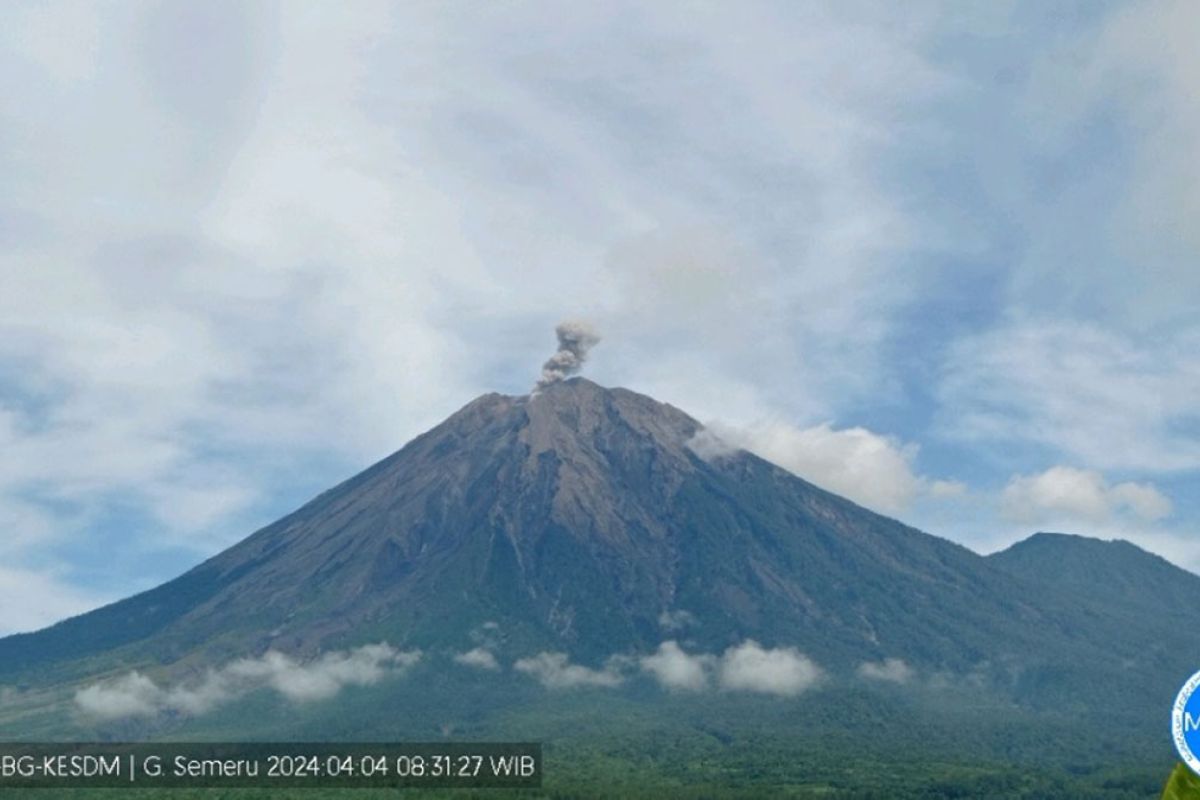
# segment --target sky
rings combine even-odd
[[[603,335],[585,371],[593,381],[641,391],[685,409],[718,435],[874,509],[987,554],[1043,529],[1130,540],[1190,570],[1200,570],[1200,52],[1200,6],[1187,0],[1156,2],[494,3],[25,2],[0,5],[0,634],[36,628],[170,579],[396,449],[482,392],[527,393],[563,319],[587,320]]]

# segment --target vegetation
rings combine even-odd
[[[819,798],[823,800],[930,800],[945,798],[1003,798],[1035,800],[1155,800],[1162,789],[1164,771],[1136,767],[1110,768],[1079,774],[1066,770],[1036,769],[937,762],[822,761],[811,755],[801,762],[781,764],[774,753],[756,759],[736,758],[712,761],[697,754],[673,764],[597,750],[571,752],[572,769],[568,775],[559,771],[563,764],[552,760],[546,782],[541,790],[450,790],[404,791],[403,797],[517,799],[628,798],[762,798],[766,797]],[[141,790],[134,796],[140,800],[161,797],[176,800],[257,800],[281,796],[280,792],[267,789],[185,790]],[[379,800],[398,796],[395,790],[289,790],[286,795],[304,800]],[[131,796],[126,790],[39,790],[38,800],[114,800]],[[1193,789],[1180,789],[1162,796],[1174,800],[1200,797]]]
[[[1182,763],[1176,765],[1170,777],[1162,795],[1162,800],[1200,800],[1200,778]]]
[[[545,781],[538,791],[405,791],[404,796],[463,798],[796,798],[905,800],[909,798],[1020,798],[1030,800],[1157,800],[1173,762],[1168,740],[1128,734],[1141,729],[1137,720],[1036,713],[963,689],[832,687],[787,699],[710,692],[697,695],[670,694],[637,680],[620,690],[581,689],[550,693],[523,676],[495,674],[489,688],[438,677],[430,669],[380,686],[348,690],[335,700],[298,709],[265,692],[200,719],[148,728],[92,731],[99,737],[148,736],[170,741],[263,738],[274,732],[286,740],[422,741],[446,738],[463,741],[544,741]],[[164,797],[205,800],[251,800],[281,795],[267,790],[198,790],[141,790],[135,798]],[[397,796],[395,790],[288,790],[289,798],[365,800]],[[97,800],[130,796],[115,790],[39,791],[37,799]]]

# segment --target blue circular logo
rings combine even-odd
[[[1191,676],[1178,693],[1172,710],[1172,739],[1183,762],[1196,774],[1200,776],[1200,690],[1200,671]]]

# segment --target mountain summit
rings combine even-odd
[[[274,649],[302,655],[381,639],[411,647],[462,646],[481,624],[500,629],[513,656],[551,647],[594,662],[614,653],[650,651],[665,639],[679,638],[711,651],[751,638],[772,646],[796,646],[831,668],[894,657],[930,670],[960,673],[984,668],[1025,678],[1024,692],[1087,669],[1089,674],[1139,665],[1173,676],[1183,656],[1165,651],[1152,624],[1133,631],[1103,605],[1001,559],[990,559],[862,508],[748,453],[693,446],[704,428],[686,413],[642,395],[576,378],[551,383],[530,396],[483,395],[394,454],[162,587],[33,634],[0,639],[0,674],[51,669],[47,674],[80,675],[99,664],[210,663]]]

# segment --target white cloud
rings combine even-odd
[[[1053,310],[1084,314],[1126,330],[1150,333],[1149,339],[1170,338],[1175,323],[1189,321],[1200,293],[1200,274],[1193,267],[1200,245],[1194,221],[1200,213],[1200,171],[1192,144],[1200,137],[1200,114],[1191,100],[1200,90],[1200,58],[1192,44],[1200,33],[1200,13],[1190,0],[1161,0],[1157,2],[1115,5],[1092,25],[1079,26],[1033,62],[1022,120],[1039,157],[1056,163],[1094,166],[1070,174],[1045,197],[1037,199],[1038,182],[1030,181],[1029,225],[1023,226],[1032,240],[1029,255],[1013,281],[1018,300]],[[1091,138],[1099,131],[1102,143]]]
[[[1197,335],[1180,329],[1196,305],[1196,61],[1194,4],[1181,0],[1098,11],[1099,25],[1047,26],[1053,51],[1043,60],[1003,9],[948,14],[832,4],[729,4],[686,15],[673,5],[618,2],[560,14],[532,4],[463,15],[447,4],[331,4],[295,14],[253,4],[71,5],[0,7],[0,276],[0,393],[17,401],[0,411],[0,508],[25,503],[51,523],[21,525],[22,547],[70,553],[50,539],[95,535],[110,508],[148,518],[128,527],[131,549],[185,546],[209,554],[265,521],[254,514],[292,494],[291,464],[305,463],[305,480],[335,480],[402,443],[481,390],[523,391],[536,375],[551,324],[566,315],[596,318],[607,337],[589,375],[644,390],[705,418],[802,420],[787,436],[797,447],[758,443],[788,469],[884,513],[902,513],[915,499],[952,497],[962,489],[919,474],[910,444],[866,429],[809,425],[900,390],[947,345],[952,356],[939,396],[945,430],[970,441],[1031,442],[1057,450],[1050,458],[1100,469],[1194,469],[1200,462],[1190,398],[1198,394]],[[963,326],[978,332],[997,314],[1087,309],[1087,332],[1048,325],[1029,342],[1010,330],[959,345],[951,307],[926,307],[954,270],[986,276],[1028,239],[1017,274],[996,276],[997,291],[973,291]],[[979,217],[1018,221],[992,234],[965,209],[925,209],[927,198],[986,194]],[[981,40],[1012,42],[1013,48],[972,48],[1005,60],[975,74],[969,58],[945,57],[945,43]],[[1082,133],[1113,117],[1124,122],[1097,147]],[[1030,84],[1052,92],[1013,99],[1028,62]],[[1136,143],[1109,158],[1112,141]]]
[[[134,671],[116,679],[87,686],[76,692],[75,705],[86,715],[104,720],[157,715],[164,712],[200,715],[253,691],[268,687],[294,702],[312,702],[331,698],[347,686],[371,686],[388,676],[402,672],[421,658],[419,651],[403,652],[382,643],[343,652],[328,652],[309,662],[299,662],[277,651],[269,651],[259,658],[241,659],[206,673],[201,679],[173,686],[162,686],[140,672]]]
[[[231,663],[224,670],[225,675],[236,680],[242,680],[271,687],[290,699],[300,701],[312,701],[326,699],[337,694],[343,686],[370,685],[378,682],[390,671],[407,669],[422,657],[418,651],[400,652],[385,643],[359,647],[353,651],[325,653],[312,662],[299,663],[282,653],[272,651],[257,659],[245,659]]]
[[[150,716],[157,714],[162,707],[166,693],[153,680],[134,670],[126,675],[104,684],[95,684],[79,690],[75,696],[75,703],[86,715],[102,719],[116,719],[129,717]]]
[[[18,52],[45,70],[54,80],[66,82],[85,80],[93,74],[98,47],[99,25],[96,8],[76,2],[69,8],[70,24],[63,25],[62,12],[66,11],[61,4],[32,4],[15,10],[15,19],[8,21],[21,34],[13,39]]]
[[[68,526],[65,514],[57,517],[39,504],[17,497],[0,497],[0,529],[5,532],[4,540],[0,544],[0,554],[11,564],[17,555],[33,546],[51,541],[63,532]]]
[[[737,430],[728,430],[723,426],[711,422],[709,425],[699,430],[687,441],[686,446],[702,459],[708,461],[717,460],[739,453],[744,448],[727,440],[740,438]],[[722,429],[722,434],[717,433],[717,428]]]
[[[481,390],[522,390],[536,375],[550,321],[576,314],[616,324],[607,345],[607,377],[680,401],[708,402],[692,385],[722,385],[724,399],[754,410],[807,396],[817,408],[873,385],[884,334],[919,286],[919,274],[891,281],[897,259],[927,242],[905,192],[875,174],[874,161],[892,145],[899,118],[912,120],[949,82],[921,53],[920,31],[829,9],[714,8],[702,16],[631,2],[565,15],[527,6],[465,15],[445,6],[358,4],[282,14],[268,6],[61,6],[0,9],[0,120],[8,145],[0,156],[0,275],[0,381],[21,400],[23,424],[0,470],[0,498],[49,487],[51,513],[65,504],[135,508],[154,517],[139,533],[208,552],[248,531],[256,501],[277,498],[284,465],[314,454],[330,480],[402,443]],[[870,52],[870,63],[846,63],[844,52]],[[812,368],[797,370],[801,348]]]
[[[501,647],[503,637],[500,624],[495,621],[486,621],[471,630],[468,635],[474,646],[473,650],[479,650],[491,653]]]
[[[583,686],[614,687],[624,682],[624,677],[620,674],[617,663],[610,661],[601,671],[570,663],[568,656],[560,652],[542,652],[533,657],[518,660],[514,664],[514,670],[531,675],[549,689],[565,689]]]
[[[828,423],[806,428],[777,422],[740,427],[713,422],[689,441],[689,447],[704,459],[720,458],[743,448],[821,487],[879,512],[894,514],[906,511],[917,497],[926,494],[935,498],[953,497],[965,493],[965,485],[954,481],[932,480],[919,475],[914,469],[917,447],[860,427],[837,429]]]
[[[914,675],[912,668],[901,659],[895,658],[887,658],[880,662],[864,662],[859,666],[857,671],[859,675],[867,679],[872,680],[902,684],[906,683],[912,679]]]
[[[660,686],[671,691],[701,691],[715,684],[725,690],[795,696],[814,686],[822,678],[821,668],[793,647],[765,648],[751,639],[728,648],[719,656],[708,654],[688,654],[675,640],[666,640],[654,653],[640,656],[614,655],[598,670],[571,663],[567,655],[560,652],[545,652],[515,662],[514,668],[533,677],[549,689],[564,689],[582,686],[615,687],[624,683],[629,670],[640,670],[651,676]]]
[[[930,497],[941,499],[952,498],[959,498],[968,494],[969,490],[965,483],[958,481],[937,479],[927,483],[927,491]]]
[[[1156,521],[1171,515],[1173,511],[1173,502],[1152,484],[1144,483],[1125,482],[1112,486],[1109,493],[1115,507],[1128,509],[1139,518],[1149,521]]]
[[[1169,0],[1121,10],[1110,20],[1099,41],[1100,91],[1107,90],[1122,100],[1126,110],[1135,114],[1140,134],[1146,137],[1133,172],[1124,229],[1119,233],[1127,255],[1136,259],[1146,251],[1137,248],[1158,246],[1155,262],[1163,274],[1151,276],[1148,298],[1127,298],[1136,312],[1144,309],[1146,304],[1185,314],[1195,311],[1190,302],[1200,291],[1200,277],[1183,263],[1200,253],[1200,237],[1193,222],[1200,216],[1200,167],[1193,156],[1194,142],[1200,137],[1200,112],[1185,99],[1195,97],[1200,88],[1200,56],[1193,45],[1200,33],[1200,10],[1188,0]]]
[[[1048,448],[1090,468],[1156,471],[1186,470],[1200,467],[1200,441],[1190,431],[1198,420],[1191,398],[1200,394],[1200,331],[1180,332],[1154,345],[1141,345],[1130,338],[1087,324],[1059,322],[1046,323],[1024,322],[956,343],[951,349],[939,390],[943,433],[969,441],[1028,443]]]
[[[0,566],[0,635],[37,630],[58,621],[96,608],[111,598],[79,590],[61,576],[51,572]]]
[[[719,678],[721,686],[727,690],[756,692],[786,696],[797,695],[814,686],[821,677],[821,670],[807,657],[791,647],[767,649],[752,640],[747,640],[740,645],[727,649],[720,659]]]
[[[639,663],[642,670],[649,673],[664,687],[671,690],[699,691],[710,685],[708,672],[715,659],[710,655],[690,655],[682,650],[676,641],[669,640],[662,643],[656,653],[640,658]]]
[[[258,487],[237,484],[221,483],[209,484],[181,478],[168,485],[147,489],[145,501],[154,516],[172,531],[187,532],[207,531],[228,520],[235,519],[239,513],[251,507],[260,497]]]
[[[1156,521],[1169,515],[1172,510],[1172,502],[1153,485],[1128,482],[1110,486],[1100,472],[1063,466],[1055,466],[1039,474],[1014,476],[1002,492],[1002,510],[1008,518],[1021,522],[1034,522],[1059,519],[1073,519],[1088,522],[1105,522],[1118,513],[1127,512],[1144,521]]]
[[[493,671],[499,670],[500,666],[495,656],[491,651],[481,647],[478,647],[471,650],[454,655],[454,661],[462,665],[478,669]]]

